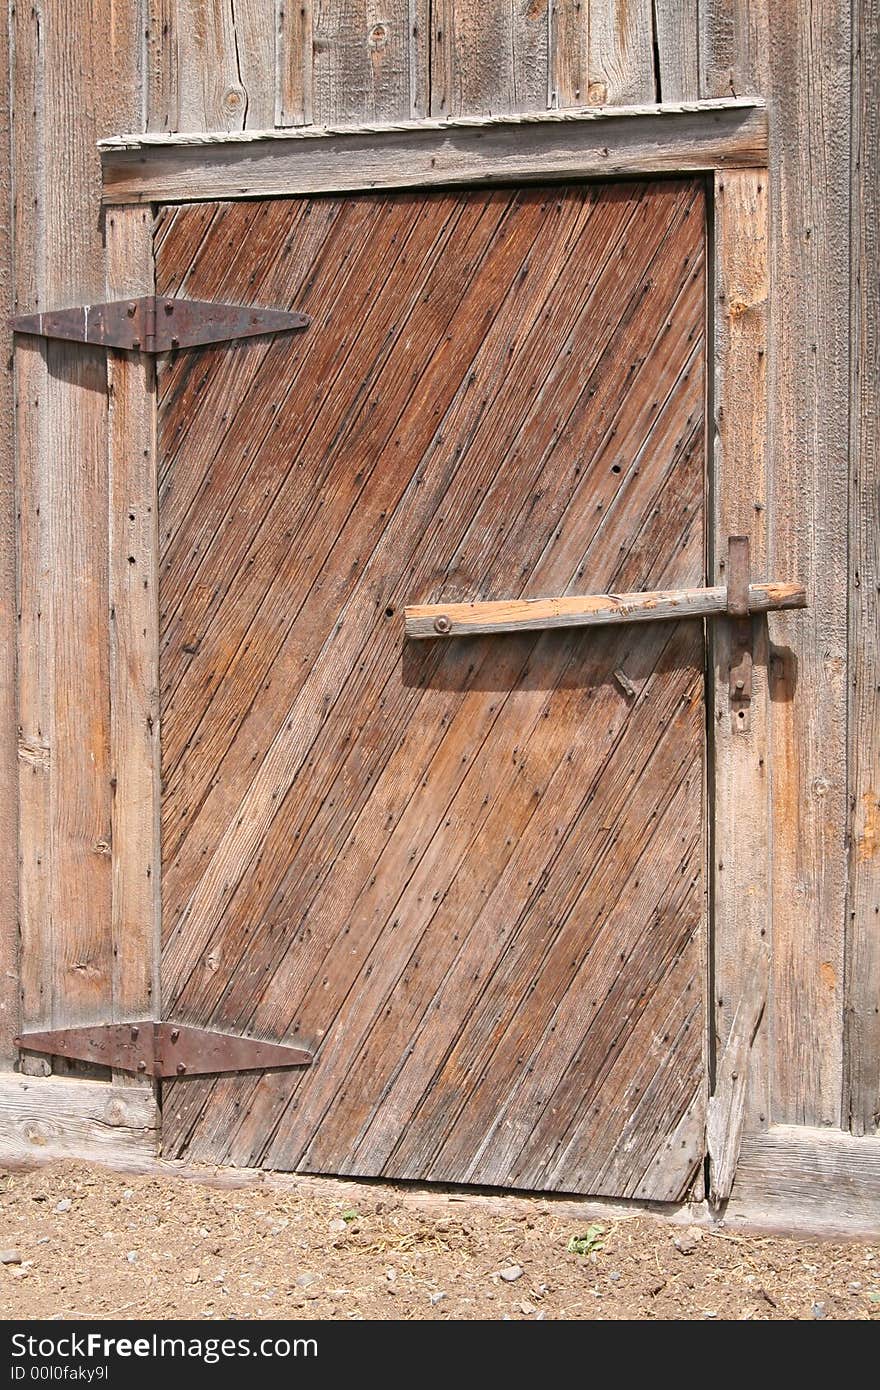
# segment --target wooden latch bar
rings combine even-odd
[[[24,1050],[81,1060],[157,1078],[162,1078],[284,1068],[309,1065],[313,1059],[312,1053],[301,1047],[252,1039],[170,1022],[140,1020],[48,1031],[25,1032],[15,1039],[16,1046]]]
[[[722,586],[674,590],[461,603],[410,605],[404,611],[406,637],[416,640],[638,622],[699,618],[722,615],[736,616],[749,632],[749,651],[751,642],[751,613],[806,607],[806,592],[802,584],[782,582],[750,583],[748,577],[748,542],[740,537],[732,537],[733,583]],[[751,672],[742,676],[744,691]]]
[[[312,322],[306,314],[265,308],[186,300],[165,296],[148,295],[142,297],[28,315],[18,315],[9,320],[14,332],[154,354],[177,349],[228,341],[240,338],[303,329]]]

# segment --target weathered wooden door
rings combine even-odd
[[[681,1195],[704,1151],[704,633],[699,621],[406,644],[402,610],[407,603],[696,586],[704,582],[704,195],[700,181],[639,183],[207,204],[166,209],[157,232],[157,291],[303,310],[314,317],[309,331],[179,354],[160,366],[163,833],[163,1016],[315,1047],[315,1064],[301,1070],[175,1081],[166,1088],[162,1125],[168,1154],[280,1168],[665,1198]]]

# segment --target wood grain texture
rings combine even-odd
[[[22,854],[21,873],[22,985],[24,1020],[66,1024],[100,1016],[109,1005],[112,956],[110,941],[110,777],[106,431],[108,415],[104,353],[78,346],[18,341],[16,352],[17,441],[21,527],[19,677]],[[17,310],[26,311],[102,295],[104,283],[100,209],[100,167],[94,148],[96,138],[138,118],[135,16],[103,2],[86,8],[59,3],[14,11],[14,90],[13,170],[16,183],[15,282]]]
[[[182,128],[218,131],[266,127],[275,121],[275,33],[272,5],[255,0],[176,0],[170,23],[177,54],[176,64],[177,86],[175,114]]]
[[[463,4],[458,0],[433,0],[430,7],[431,37],[431,115],[444,116],[492,114],[542,110],[547,106],[548,88],[549,0],[507,0],[499,5]]]
[[[435,604],[407,606],[405,610],[405,633],[408,638],[435,639],[479,634],[594,626],[717,616],[728,612],[728,589],[724,585],[690,590],[644,591],[628,593],[463,603],[444,603],[442,599]],[[797,584],[772,583],[747,586],[748,612],[764,612],[774,609],[804,607],[807,601],[804,589]]]
[[[770,751],[773,785],[773,997],[772,1114],[773,1122],[838,1127],[841,1119],[843,1078],[842,1029],[845,958],[846,833],[849,408],[849,334],[840,329],[850,318],[850,5],[824,0],[783,7],[774,14],[769,49],[775,107],[771,194],[775,222],[770,254],[771,379],[773,383],[769,444],[774,463],[768,500],[768,561],[770,573],[795,570],[811,595],[808,612],[768,619],[777,673],[771,693]]]
[[[741,96],[758,92],[766,96],[771,89],[769,54],[769,42],[774,13],[773,7],[760,0],[699,0],[697,35],[699,58],[700,96]],[[787,75],[788,85],[794,86],[798,68],[791,68]]]
[[[623,105],[635,102],[660,99],[655,87],[653,45],[652,0],[584,0],[589,9],[589,74],[588,99],[600,105]]]
[[[663,102],[696,99],[701,93],[699,65],[700,11],[703,0],[653,0],[653,9],[656,50],[655,59],[656,99]]]
[[[715,1206],[730,1196],[737,1168],[746,1118],[746,1098],[750,1085],[755,1090],[755,1041],[766,1007],[770,970],[770,948],[767,942],[762,948],[750,951],[750,975],[741,973],[737,993],[736,1011],[722,1052],[715,1065],[713,1090],[709,1100],[706,1128],[706,1141],[710,1170],[709,1199]],[[758,1079],[765,1084],[765,1076]]]
[[[703,642],[699,624],[659,625],[590,638],[550,633],[404,650],[399,614],[408,599],[573,589],[586,573],[615,592],[635,585],[697,583],[703,575],[703,185],[668,183],[272,203],[258,232],[245,204],[179,210],[161,231],[157,289],[179,280],[178,237],[190,293],[201,295],[231,245],[248,247],[233,271],[253,296],[300,303],[314,318],[313,340],[225,350],[224,422],[188,395],[193,370],[169,361],[159,381],[163,492],[161,589],[163,720],[163,988],[166,1010],[188,1020],[320,1045],[308,1077],[282,1073],[170,1085],[163,1114],[167,1152],[315,1171],[370,1173],[674,1199],[700,1160],[705,1099],[701,938],[703,914]],[[278,248],[299,246],[304,209],[328,249],[307,271]],[[186,226],[194,216],[203,239],[196,258]],[[366,264],[382,266],[381,285],[364,278]]]
[[[313,67],[314,11],[312,0],[302,0],[298,3],[292,3],[288,0],[277,0],[275,13],[276,31],[275,56],[275,90],[276,94],[274,124],[277,128],[312,124],[314,117],[314,71]]]
[[[766,159],[766,115],[762,107],[745,102],[703,104],[545,113],[540,117],[408,123],[366,131],[320,130],[268,131],[255,138],[130,137],[101,142],[105,203],[201,200],[454,184],[516,182],[653,173],[674,173],[759,165]]]
[[[589,102],[589,5],[582,0],[550,0],[549,69],[549,106],[554,109],[583,106]]]
[[[180,129],[180,81],[177,20],[177,0],[145,0],[144,12],[145,68],[142,81],[143,125],[144,130],[168,133]],[[184,53],[183,60],[187,61],[188,55]]]
[[[98,1082],[55,1077],[36,1079],[0,1074],[0,1160],[4,1165],[30,1167],[37,1163],[67,1160],[98,1162],[127,1171],[140,1171],[156,1160],[158,1113],[151,1091],[129,1089]]]
[[[7,323],[13,307],[13,266],[6,250],[0,258],[0,352],[2,359],[0,382],[0,414],[9,423],[0,440],[0,668],[5,673],[0,688],[0,1068],[9,1066],[16,1052],[12,1040],[18,1028],[18,768],[16,722],[16,534],[14,439],[14,386],[12,368],[12,336]],[[0,247],[12,247],[13,199],[10,134],[9,43],[8,26],[4,24],[0,44]]]
[[[320,124],[357,126],[361,124],[410,118],[428,114],[428,71],[427,50],[429,21],[427,0],[385,0],[381,5],[372,0],[312,0],[313,119]]]
[[[768,992],[772,866],[771,765],[769,757],[770,654],[766,620],[753,620],[752,700],[746,710],[731,704],[729,670],[735,655],[735,624],[715,622],[710,635],[714,676],[711,792],[714,809],[712,860],[713,912],[713,1055],[717,1060],[711,1146],[713,1188],[718,1196],[728,1194],[743,1124],[758,1130],[769,1124],[768,1022],[755,1037]],[[715,338],[712,559],[715,579],[724,579],[729,535],[747,535],[753,576],[767,574],[768,540],[767,368],[769,267],[768,178],[765,170],[743,170],[716,175],[714,204],[715,296],[713,317]]]
[[[731,1224],[761,1224],[785,1230],[798,1229],[817,1233],[876,1236],[880,1230],[880,1140],[874,1136],[858,1138],[838,1130],[801,1126],[775,1126],[765,1133],[745,1137],[736,1180],[725,1218]]]
[[[875,1133],[880,1123],[880,596],[880,457],[876,425],[880,412],[880,243],[877,228],[880,211],[880,92],[876,60],[880,35],[880,9],[875,0],[865,0],[855,6],[853,111],[851,320],[852,370],[849,548],[849,798],[851,815],[846,1004],[844,1121],[858,1135]]]
[[[158,591],[158,504],[156,466],[154,362],[142,353],[108,352],[109,411],[108,434],[111,768],[112,798],[111,868],[112,872],[111,925],[113,947],[112,1016],[116,1020],[157,1017],[160,925]],[[150,208],[112,210],[107,219],[107,294],[110,299],[154,293],[153,218]]]

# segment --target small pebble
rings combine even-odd
[[[184,1282],[189,1285],[194,1285],[199,1283],[201,1279],[201,1274],[200,1270],[194,1268],[186,1271],[183,1276]]]
[[[692,1253],[703,1238],[703,1233],[700,1227],[691,1226],[685,1229],[681,1234],[676,1236],[673,1241],[674,1246],[682,1255],[688,1255]]]
[[[343,1218],[335,1218],[330,1221],[328,1229],[333,1233],[344,1233],[347,1229],[347,1224]]]
[[[521,1267],[517,1265],[511,1265],[500,1270],[499,1271],[500,1278],[506,1282],[514,1282],[523,1276],[523,1271]]]
[[[69,1198],[64,1198],[57,1203],[54,1210],[58,1213],[62,1213],[70,1211],[72,1207],[72,1202]]]
[[[126,1258],[129,1263],[136,1263],[138,1259],[138,1255],[136,1251],[130,1251],[126,1253]]]
[[[0,1264],[7,1265],[19,1265],[23,1262],[21,1254],[17,1249],[11,1248],[12,1249],[0,1250]]]
[[[813,1319],[824,1319],[827,1315],[827,1305],[823,1302],[814,1302],[811,1311]]]
[[[308,1288],[319,1281],[320,1276],[311,1272],[305,1272],[295,1277],[295,1284],[300,1288]]]
[[[438,1291],[436,1292],[432,1292],[429,1296],[430,1305],[435,1305],[447,1298],[447,1294],[443,1291]]]

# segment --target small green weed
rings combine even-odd
[[[567,1246],[568,1253],[574,1253],[580,1256],[590,1256],[604,1248],[604,1243],[601,1238],[605,1233],[605,1228],[601,1224],[595,1223],[589,1225],[584,1233],[580,1235],[572,1235]]]

